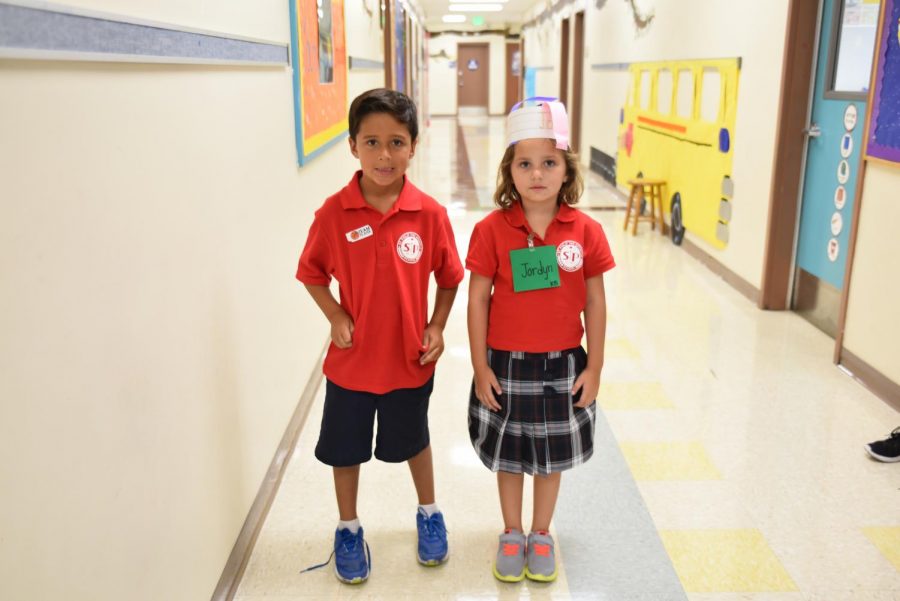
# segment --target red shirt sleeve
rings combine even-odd
[[[498,267],[497,254],[489,226],[483,220],[475,226],[471,237],[466,260],[466,268],[470,271],[479,275],[493,279],[497,273]]]
[[[587,217],[587,223],[585,229],[585,240],[586,244],[584,262],[584,275],[585,279],[599,275],[615,267],[615,262],[613,257],[606,237],[601,225],[590,217]]]
[[[464,272],[456,246],[454,234],[445,208],[441,207],[438,218],[439,223],[436,229],[438,233],[437,248],[435,249],[432,270],[434,272],[437,285],[441,288],[456,288],[463,279]]]
[[[322,226],[322,219],[318,211],[310,229],[305,245],[300,258],[296,277],[302,283],[310,285],[321,285],[328,286],[331,281],[331,277],[334,272],[334,265],[332,259],[334,255],[331,251],[328,233]]]

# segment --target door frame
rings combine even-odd
[[[775,145],[774,160],[759,307],[765,310],[789,310],[793,284],[800,213],[806,162],[807,138],[803,131],[809,124],[815,86],[815,74],[820,35],[832,37],[834,32],[819,32],[824,0],[789,0]],[[834,364],[840,363],[851,277],[866,171],[866,163],[862,150],[857,155],[857,177],[851,226],[833,357]],[[879,15],[879,28],[883,19]],[[844,0],[836,0],[839,6]]]
[[[517,41],[506,41],[505,46],[505,107],[504,114],[508,114],[511,108],[522,99],[521,94],[524,65],[524,58],[521,52],[521,44]],[[520,59],[519,64],[520,68],[518,77],[512,77],[512,54],[518,51],[520,54]]]
[[[569,110],[571,116],[570,145],[575,154],[580,152],[582,116],[584,69],[584,51],[585,11],[581,10],[575,13],[573,17],[574,21],[573,52],[572,95]]]
[[[568,18],[563,18],[561,22],[560,51],[560,89],[559,100],[568,107],[569,66],[570,36],[570,26]]]

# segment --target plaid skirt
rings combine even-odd
[[[566,470],[585,462],[593,455],[593,442],[596,413],[596,402],[583,409],[572,406],[581,394],[573,396],[571,390],[577,376],[586,366],[587,357],[583,348],[577,348],[547,353],[529,353],[488,349],[488,361],[503,390],[498,400],[502,410],[494,412],[485,407],[476,397],[473,383],[470,394],[468,420],[470,439],[482,462],[492,471],[545,475]]]

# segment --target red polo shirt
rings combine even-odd
[[[490,306],[487,340],[488,347],[500,350],[534,352],[549,352],[580,346],[584,331],[581,318],[586,302],[586,280],[612,269],[615,265],[606,237],[600,224],[585,214],[565,204],[561,205],[555,219],[548,227],[544,239],[534,236],[534,246],[552,245],[556,247],[560,287],[514,293],[510,251],[527,247],[527,237],[532,231],[526,220],[521,204],[515,203],[510,209],[494,211],[476,225],[472,235],[465,266],[472,272],[493,279],[493,289]]]
[[[344,388],[382,394],[395,389],[420,387],[434,374],[435,362],[420,367],[418,361],[424,349],[422,342],[428,319],[428,286],[430,274],[434,272],[437,285],[442,288],[455,288],[464,276],[446,209],[431,197],[421,192],[406,179],[400,194],[391,209],[383,215],[366,203],[359,185],[361,172],[357,172],[346,187],[326,200],[316,214],[299,262],[297,277],[304,284],[329,286],[332,276],[339,282],[340,304],[354,321],[352,348],[340,349],[331,343],[322,370],[330,380]]]

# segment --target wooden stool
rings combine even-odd
[[[629,219],[633,218],[632,235],[636,235],[639,221],[649,221],[653,230],[657,229],[655,224],[659,223],[661,233],[666,234],[667,228],[663,218],[663,190],[666,185],[666,181],[641,178],[627,181],[631,188],[626,209],[626,215],[623,230],[628,231]],[[641,215],[641,203],[646,199],[649,210],[649,215]]]

